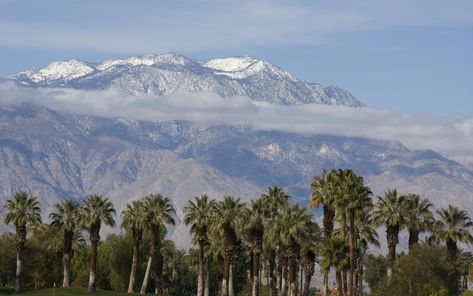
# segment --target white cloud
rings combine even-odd
[[[184,120],[249,125],[256,129],[287,131],[305,134],[328,134],[398,140],[411,149],[431,149],[457,159],[473,161],[473,114],[458,116],[439,116],[420,114],[401,113],[370,108],[353,108],[313,104],[294,106],[281,106],[252,102],[249,98],[240,96],[224,98],[212,93],[197,93],[181,95],[130,97],[122,95],[115,90],[95,91],[87,91],[67,89],[26,88],[20,87],[10,82],[2,82],[0,86],[0,104],[8,104],[31,103],[45,106],[54,110],[106,117],[121,117],[152,121],[161,120]]]

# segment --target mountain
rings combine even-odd
[[[402,192],[417,192],[431,199],[438,209],[450,203],[460,206],[473,213],[473,171],[430,150],[411,151],[398,142],[326,135],[307,136],[273,131],[256,131],[246,127],[225,125],[213,125],[180,121],[147,122],[124,119],[110,119],[56,112],[39,106],[28,105],[4,106],[0,108],[0,202],[2,203],[17,190],[28,190],[40,197],[45,218],[54,203],[69,198],[81,198],[89,194],[101,194],[111,197],[119,213],[127,202],[146,194],[159,192],[171,198],[180,218],[187,199],[205,192],[218,199],[228,194],[241,197],[245,200],[257,197],[269,186],[276,184],[283,187],[298,202],[306,204],[312,177],[320,173],[323,168],[351,168],[365,177],[375,194],[381,194],[388,188],[397,188]],[[189,243],[186,229],[178,220],[177,227],[172,230],[172,236],[182,246]]]
[[[316,103],[334,105],[342,105],[354,107],[363,107],[364,105],[348,92],[336,86],[324,87],[317,83],[309,83],[298,79],[292,75],[265,61],[250,57],[235,57],[216,59],[205,61],[196,61],[178,54],[171,53],[159,55],[147,55],[122,59],[112,59],[96,64],[74,60],[54,62],[41,69],[24,71],[8,77],[24,86],[37,87],[72,88],[76,89],[99,90],[114,88],[125,94],[134,95],[158,95],[181,94],[200,92],[216,93],[223,97],[238,96],[246,96],[255,101],[284,105]]]

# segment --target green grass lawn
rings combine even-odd
[[[34,290],[19,292],[21,293],[14,293],[14,289],[4,289],[0,288],[0,296],[17,294],[23,296],[53,296],[53,288],[47,289]],[[54,288],[54,296],[62,296],[85,295],[91,295],[86,288],[70,287],[72,288]],[[120,296],[129,295],[131,294],[125,293],[112,291],[102,290],[97,290],[95,294],[99,296]],[[138,295],[138,293],[135,294]]]

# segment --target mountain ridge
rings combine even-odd
[[[184,94],[196,92],[210,92],[226,97],[239,95],[246,96],[255,101],[284,105],[294,105],[314,103],[355,107],[366,106],[347,91],[333,85],[325,87],[317,83],[311,83],[300,80],[291,74],[268,62],[247,56],[211,59],[206,61],[193,60],[182,55],[173,53],[158,55],[151,54],[123,59],[112,59],[106,60],[101,63],[90,63],[76,60],[62,61],[55,61],[40,69],[23,71],[8,77],[26,87],[45,87],[99,90],[115,88],[127,95],[155,95]]]
[[[118,213],[127,202],[147,194],[159,192],[171,198],[180,219],[187,200],[206,191],[211,197],[219,199],[228,194],[240,197],[245,201],[259,196],[268,186],[279,185],[298,202],[306,204],[312,177],[319,174],[323,168],[352,168],[358,174],[363,176],[376,195],[380,195],[389,188],[397,188],[400,193],[416,192],[430,199],[439,208],[451,203],[464,208],[473,214],[473,171],[430,150],[411,151],[397,141],[391,141],[327,135],[300,135],[287,132],[256,130],[246,127],[221,124],[207,124],[184,121],[141,121],[118,118],[112,119],[53,111],[43,107],[29,104],[16,106],[0,106],[0,199],[2,203],[16,191],[27,190],[40,198],[45,218],[53,204],[68,198],[80,199],[90,194],[101,194],[112,198]],[[171,234],[181,247],[189,243],[186,228],[179,222]]]

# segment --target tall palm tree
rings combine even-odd
[[[175,211],[169,198],[165,197],[160,194],[152,194],[144,197],[144,206],[146,210],[145,220],[146,222],[146,229],[149,233],[149,249],[148,260],[145,274],[141,288],[140,293],[145,295],[150,275],[152,263],[157,251],[159,251],[160,241],[160,232],[165,230],[165,225],[169,224],[174,225],[175,221],[173,217]]]
[[[287,205],[289,200],[290,196],[285,193],[282,188],[276,186],[272,186],[268,188],[267,193],[262,194],[261,198],[266,205],[268,209],[268,215],[267,220],[271,220],[279,214],[280,210],[283,206]],[[269,262],[268,267],[269,270],[268,275],[270,280],[269,285],[269,296],[275,296],[277,291],[276,286],[276,277],[275,273],[276,265],[276,254],[277,242],[268,241],[266,245],[267,249],[269,253]]]
[[[387,269],[387,274],[389,278],[392,275],[396,257],[396,245],[398,244],[399,240],[398,236],[401,229],[405,226],[406,220],[406,204],[404,195],[398,196],[396,189],[392,190],[388,190],[384,196],[379,196],[372,215],[375,225],[380,226],[383,224],[386,226],[386,235],[388,246]]]
[[[215,208],[213,220],[215,228],[222,232],[224,249],[223,255],[224,263],[224,269],[221,296],[234,296],[233,281],[234,265],[235,255],[239,246],[239,241],[237,235],[237,230],[240,228],[242,221],[244,205],[239,198],[235,198],[231,196],[225,196],[223,201],[218,202]]]
[[[71,271],[72,249],[75,234],[79,227],[80,218],[79,213],[80,204],[76,201],[70,200],[66,200],[61,204],[57,204],[54,206],[54,210],[49,216],[51,220],[51,226],[61,229],[63,229],[63,287],[70,287],[71,281]]]
[[[329,242],[325,242],[322,248],[322,257],[320,265],[323,271],[328,271],[332,267],[334,267],[336,271],[336,283],[338,295],[343,295],[343,289],[341,273],[342,270],[346,269],[349,259],[347,255],[349,251],[349,247],[346,242],[346,241],[339,238],[332,238]]]
[[[408,194],[406,197],[406,204],[408,208],[406,219],[406,226],[409,232],[409,250],[418,242],[419,238],[419,234],[427,230],[431,227],[434,220],[433,215],[430,209],[434,205],[427,199],[421,199],[418,194]]]
[[[449,205],[447,209],[441,209],[437,211],[440,217],[434,224],[434,231],[431,240],[441,243],[446,243],[447,253],[447,261],[453,262],[457,260],[458,251],[457,242],[466,243],[473,243],[473,237],[470,232],[473,223],[467,213],[467,212],[451,205]]]
[[[23,255],[23,251],[26,240],[27,232],[27,225],[34,224],[41,224],[40,208],[40,204],[37,197],[30,197],[28,193],[23,191],[15,193],[12,199],[7,200],[4,206],[6,213],[4,219],[5,224],[14,224],[16,231],[17,254],[16,265],[16,282],[15,291],[18,292],[21,290],[21,279]]]
[[[351,170],[340,170],[337,172],[338,182],[338,192],[336,200],[337,209],[340,214],[344,216],[343,221],[346,221],[348,215],[349,225],[349,273],[350,273],[347,290],[344,286],[346,292],[350,296],[354,294],[355,281],[354,280],[356,268],[355,260],[357,231],[356,218],[365,211],[369,210],[372,206],[371,191],[364,183],[364,179],[358,176]],[[344,228],[346,227],[346,222],[342,224],[342,231],[346,232]],[[346,277],[344,277],[344,285],[346,285]],[[346,239],[345,234],[342,239]]]
[[[337,186],[336,170],[332,170],[328,172],[324,169],[320,176],[314,176],[314,180],[311,184],[312,193],[309,198],[310,200],[310,207],[314,207],[323,206],[323,235],[325,243],[328,243],[331,239],[334,226],[335,210],[335,197]],[[329,277],[328,279],[329,269],[324,271],[323,278],[324,285],[323,290],[323,295],[327,296],[329,292],[328,287]]]
[[[205,261],[205,247],[208,242],[208,229],[210,226],[212,214],[215,207],[215,201],[209,199],[208,195],[204,194],[199,197],[195,196],[195,201],[189,200],[187,205],[184,209],[185,216],[184,217],[184,223],[187,225],[191,225],[190,231],[198,245],[199,249],[198,285],[197,290],[197,296],[203,296],[204,292],[205,280],[204,267]]]
[[[372,199],[364,205],[365,211],[359,212],[361,213],[357,216],[356,223],[357,235],[356,239],[357,243],[356,244],[357,248],[356,253],[356,264],[355,283],[356,285],[354,293],[356,296],[363,295],[363,287],[364,259],[368,253],[368,249],[369,245],[380,246],[378,239],[378,235],[376,229],[372,220],[371,211],[373,207]]]
[[[125,210],[122,211],[122,222],[121,227],[131,234],[133,241],[133,256],[128,288],[127,293],[133,293],[136,280],[136,275],[138,263],[139,249],[140,244],[141,244],[146,221],[146,210],[142,200],[136,200],[131,203],[127,204]]]
[[[265,230],[267,218],[269,217],[269,210],[263,198],[258,198],[260,199],[250,201],[249,208],[245,208],[244,218],[245,222],[244,228],[246,233],[248,234],[251,245],[252,257],[252,266],[250,266],[252,277],[252,296],[259,296],[260,287],[259,286],[260,280],[259,275],[260,273],[261,255],[263,251],[263,238]]]
[[[274,220],[273,219],[267,229],[269,239],[279,241],[285,253],[288,263],[289,296],[296,296],[296,290],[297,268],[296,260],[299,255],[301,247],[306,241],[310,240],[313,235],[314,228],[311,220],[313,215],[306,209],[301,209],[297,203],[292,205],[284,206],[281,211],[280,215],[276,216]]]
[[[319,249],[321,241],[321,232],[319,227],[317,223],[311,221],[310,230],[310,238],[304,241],[301,246],[301,263],[303,267],[304,280],[302,287],[302,296],[308,296],[309,292],[311,279],[315,271],[315,264],[317,260],[317,253]]]
[[[81,224],[88,230],[91,243],[91,254],[90,271],[88,288],[89,292],[96,292],[96,271],[97,261],[98,245],[100,238],[100,230],[102,224],[110,226],[114,226],[115,222],[113,217],[116,213],[112,203],[110,200],[99,195],[91,195],[86,199],[81,208]]]

